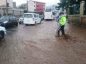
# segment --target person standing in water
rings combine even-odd
[[[59,26],[59,30],[58,28],[57,31],[56,37],[59,37],[60,35],[60,31],[64,37],[65,36],[65,32],[64,28],[67,22],[66,14],[65,16],[63,12],[62,11],[59,15],[58,22]]]

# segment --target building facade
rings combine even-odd
[[[32,12],[43,13],[45,9],[45,3],[34,1],[30,0],[29,2],[28,0],[28,7],[27,5],[28,9],[28,12]]]
[[[6,6],[6,0],[0,0],[0,6]]]
[[[7,0],[8,6],[12,8],[13,8],[13,0]]]
[[[35,11],[41,13],[39,12],[44,12],[45,8],[45,3],[40,2],[36,2],[36,7]]]
[[[36,8],[36,3],[34,1],[30,0],[31,1],[28,1],[27,5],[28,3],[28,11],[30,12],[34,12]]]
[[[13,0],[0,0],[0,7],[5,7],[6,5],[7,3],[8,5],[8,7],[13,7]]]
[[[24,10],[20,9],[18,9],[17,10],[16,5],[15,1],[13,5],[13,0],[0,0],[0,16],[9,15],[11,15],[20,16],[24,14]]]
[[[13,8],[16,8],[16,2],[13,2]]]

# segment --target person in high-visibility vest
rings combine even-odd
[[[62,11],[59,15],[58,23],[59,25],[59,29],[57,31],[57,35],[55,35],[59,37],[60,35],[60,31],[63,33],[61,34],[65,36],[65,33],[64,28],[67,22],[66,14],[65,16],[63,12]]]

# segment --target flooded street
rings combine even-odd
[[[35,26],[31,26],[19,25],[20,26],[15,28],[9,29],[7,30],[7,34],[5,38],[5,40],[1,41],[0,44],[0,64],[86,64],[86,29],[81,27],[78,28],[78,27],[71,26],[67,25],[65,29],[66,29],[67,37],[68,38],[58,37],[60,38],[56,37],[55,38],[56,32],[56,30],[58,26],[57,26],[56,22],[52,21],[53,22],[44,22],[41,24],[39,24]]]

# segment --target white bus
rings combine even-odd
[[[53,13],[51,9],[46,9],[44,12],[44,19],[47,20],[53,20],[54,18],[54,17]]]
[[[31,24],[36,24],[41,23],[41,18],[40,20],[39,14],[35,13],[24,13],[24,19],[23,23],[26,25]]]

